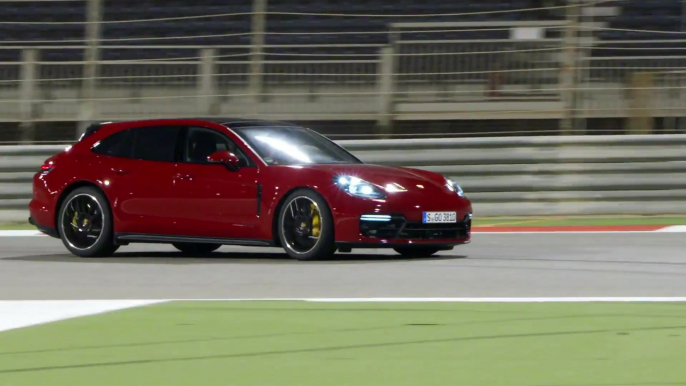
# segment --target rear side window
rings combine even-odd
[[[131,131],[135,133],[135,138],[133,152],[133,158],[143,160],[169,162],[175,162],[177,157],[181,127],[147,127],[132,129]]]
[[[124,130],[116,133],[96,143],[92,149],[93,152],[100,154],[117,157],[123,157],[128,158],[132,157],[132,153],[134,140],[134,133],[130,130]]]

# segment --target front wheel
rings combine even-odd
[[[414,257],[418,258],[425,257],[430,257],[442,249],[433,247],[398,247],[393,250],[405,257]]]
[[[191,243],[174,243],[173,246],[180,251],[187,254],[200,255],[204,255],[209,254],[215,251],[221,247],[221,244],[213,244]]]
[[[334,254],[336,250],[334,236],[333,220],[330,209],[324,199],[312,190],[300,189],[290,194],[279,212],[278,235],[280,242],[289,256],[299,260],[315,260],[328,258]]]

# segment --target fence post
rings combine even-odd
[[[37,95],[36,90],[37,67],[38,57],[38,50],[34,49],[23,49],[22,56],[20,92],[20,119],[21,139],[23,143],[30,143],[36,140],[35,125],[35,108],[36,104],[35,100]]]
[[[249,85],[248,83],[249,93],[255,102],[261,101],[261,94],[263,90],[263,47],[265,39],[267,0],[253,0],[253,9],[251,31],[251,49],[250,66]]]
[[[201,59],[199,67],[200,80],[198,84],[198,110],[211,115],[218,115],[216,100],[217,89],[215,80],[216,68],[216,63],[215,59],[217,50],[205,48],[201,50]]]
[[[562,53],[562,62],[560,76],[561,99],[563,103],[563,118],[560,123],[561,135],[569,135],[573,132],[576,104],[577,80],[575,68],[578,61],[577,43],[578,27],[578,7],[569,7],[567,10],[567,25],[564,32],[564,49]]]
[[[96,105],[95,100],[98,71],[98,63],[100,58],[99,51],[99,46],[101,35],[101,24],[103,13],[102,4],[103,0],[87,0],[87,14],[86,35],[87,45],[84,57],[85,62],[84,67],[84,80],[82,86],[82,98],[81,109],[79,117],[77,137],[84,133],[86,129],[96,117]]]
[[[586,108],[587,104],[587,93],[585,89],[588,85],[591,73],[590,68],[591,62],[589,61],[593,47],[595,30],[592,28],[595,20],[595,10],[596,4],[591,2],[585,3],[580,0],[577,9],[579,27],[582,27],[577,30],[577,47],[575,60],[577,69],[577,89],[575,93],[575,97],[576,101],[574,106],[577,112],[575,116],[573,127],[577,134],[585,134],[587,130]]]
[[[379,114],[377,124],[380,130],[380,134],[385,138],[390,134],[392,125],[394,109],[394,93],[395,85],[394,78],[396,57],[395,59],[393,46],[387,46],[380,49],[380,58],[378,70],[378,92]]]
[[[654,126],[653,100],[654,98],[654,74],[647,72],[634,72],[629,75],[628,84],[628,110],[627,131],[631,134],[649,134],[653,132]]]

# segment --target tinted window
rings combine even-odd
[[[181,129],[181,127],[175,127],[147,127],[134,129],[130,130],[135,133],[135,141],[133,154],[133,158],[144,160],[153,161],[175,162]]]
[[[317,164],[350,164],[361,163],[358,159],[325,137],[305,128],[285,127],[250,127],[235,129],[233,130],[246,141],[260,156],[268,165]]]
[[[241,161],[241,166],[247,166],[250,164],[248,159],[238,146],[226,136],[214,130],[203,128],[189,128],[188,135],[188,139],[186,142],[185,161],[192,163],[207,163],[207,157],[212,154],[218,151],[229,151],[236,155]]]
[[[132,156],[133,144],[133,132],[130,130],[124,130],[107,137],[95,144],[92,150],[96,153],[110,156],[130,158]]]

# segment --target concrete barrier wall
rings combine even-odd
[[[339,141],[339,143],[366,162],[379,164],[416,167],[443,173],[460,183],[474,203],[476,215],[487,216],[504,215],[636,214],[661,214],[686,213],[686,135],[664,135],[660,136],[594,136],[483,138],[463,139],[430,139]],[[31,178],[45,159],[64,149],[65,145],[49,146],[0,146],[0,221],[22,220],[27,217],[27,207],[31,194]]]

